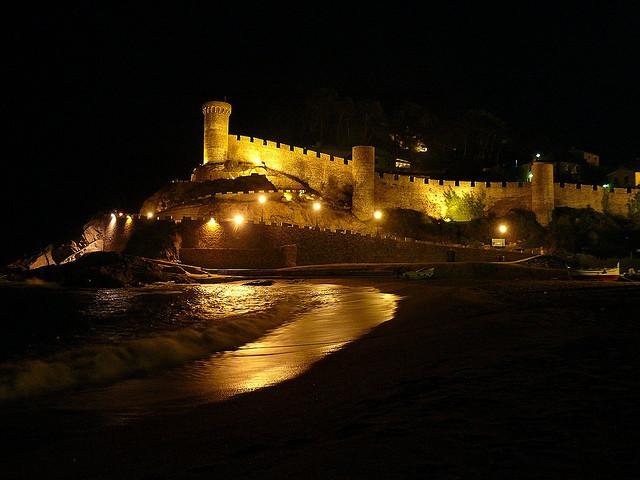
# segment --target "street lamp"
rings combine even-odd
[[[237,227],[244,223],[244,216],[239,214],[235,216],[233,220]]]
[[[264,223],[264,206],[267,200],[266,196],[264,195],[260,195],[258,199],[258,201],[261,206],[261,223]]]
[[[313,203],[313,209],[315,213],[316,221],[316,228],[318,228],[319,213],[321,209],[321,203],[317,201]]]
[[[373,214],[374,219],[376,222],[376,236],[379,236],[379,223],[383,216],[381,211],[380,210],[376,210]]]
[[[498,232],[499,230],[500,234],[504,234],[503,235],[508,231],[508,227],[504,224],[500,224],[498,228]]]

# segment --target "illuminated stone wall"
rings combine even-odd
[[[125,216],[112,218],[109,214],[104,219],[103,225],[104,225],[103,249],[106,251],[111,251],[120,252],[124,251],[136,225],[137,219],[129,218]]]
[[[180,259],[183,264],[200,266],[206,268],[221,268],[236,269],[240,268],[244,269],[251,268],[280,268],[290,266],[295,266],[297,249],[295,245],[288,245],[283,247],[254,249],[228,248],[182,248],[180,251]]]
[[[504,215],[510,210],[516,208],[531,209],[531,187],[530,183],[506,182],[483,182],[442,180],[406,175],[384,174],[375,175],[375,196],[376,208],[400,208],[417,210],[435,218],[444,218],[448,216],[447,207],[445,199],[445,192],[452,191],[459,195],[466,194],[473,195],[485,202],[485,213],[493,212],[497,215]]]
[[[162,212],[161,216],[169,216],[173,219],[179,221],[186,217],[194,219],[211,217],[220,222],[231,221],[236,215],[242,215],[244,219],[257,223],[263,220],[268,223],[287,223],[299,225],[329,227],[336,229],[346,229],[363,233],[376,231],[373,222],[362,222],[352,215],[349,210],[339,209],[333,209],[325,203],[319,212],[313,211],[313,201],[306,198],[301,192],[286,190],[263,192],[214,193],[203,199],[200,205],[187,205],[173,207]],[[263,195],[267,201],[263,204],[259,203],[258,198]]]
[[[227,135],[231,105],[224,102],[207,102],[203,108],[205,119],[205,162],[215,166],[224,162],[228,168],[224,172],[199,166],[194,173],[193,181],[206,181],[218,175],[225,179],[246,173],[246,164],[257,168],[265,167],[289,177],[318,192],[327,199],[351,202],[354,216],[363,221],[369,221],[375,208],[386,209],[400,208],[416,210],[436,218],[445,218],[450,215],[446,197],[450,193],[482,202],[483,214],[505,215],[511,209],[532,209],[541,225],[548,225],[554,207],[592,208],[626,216],[628,209],[627,205],[632,194],[623,189],[614,189],[604,203],[602,189],[572,185],[563,186],[554,183],[552,163],[534,162],[532,166],[532,183],[459,181],[432,179],[408,175],[375,174],[375,151],[373,147],[353,147],[352,160],[264,139],[239,135]]]
[[[375,168],[375,148],[370,146],[353,146],[352,151],[353,177],[352,212],[359,219],[364,221],[372,219],[375,207],[375,182],[374,178]]]
[[[229,149],[228,156],[236,161],[252,163],[256,165],[265,165],[269,168],[285,173],[306,182],[311,188],[330,198],[339,200],[344,198],[344,192],[350,193],[353,189],[353,178],[351,162],[343,158],[281,143],[256,138],[237,135],[230,135],[229,140]]]
[[[289,245],[297,245],[296,265],[347,263],[441,262],[446,261],[448,250],[455,250],[457,261],[495,261],[498,255],[505,255],[507,260],[514,260],[530,256],[531,252],[524,253],[470,248],[455,247],[411,240],[403,240],[301,227],[258,224],[246,224],[239,228],[228,222],[211,226],[202,220],[182,222],[180,228],[182,235],[182,247],[188,250],[189,260],[198,265],[202,262],[210,262],[212,257],[206,257],[206,249],[216,249],[235,248],[259,253],[259,249],[271,249]],[[193,256],[199,254],[190,249],[198,249],[203,252],[200,260]],[[187,263],[183,257],[182,262]]]
[[[203,164],[226,162],[228,155],[228,146],[229,118],[231,114],[231,105],[225,102],[211,101],[203,105],[202,110],[204,117],[204,139]]]
[[[623,216],[629,215],[629,203],[638,190],[634,189],[621,188],[607,189],[599,186],[572,184],[559,184],[554,184],[555,207],[588,208],[592,208],[599,212],[605,212]]]

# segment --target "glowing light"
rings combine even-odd
[[[152,219],[153,217],[153,212],[148,211],[146,215],[147,219]]]
[[[505,234],[507,232],[508,228],[505,224],[500,224],[498,228],[498,230],[501,234]]]
[[[542,157],[541,156],[541,154],[540,153],[536,153],[535,157],[538,158]]]
[[[610,185],[609,184],[605,184],[604,183],[603,188],[609,188]]]
[[[378,210],[376,210],[373,215],[374,219],[379,220],[382,218],[382,212]]]
[[[211,217],[208,222],[207,221],[208,226],[212,227],[216,225],[217,224],[214,218],[215,217]]]
[[[533,173],[531,171],[530,173],[529,171],[528,176],[529,181],[531,181],[533,177]]]
[[[453,220],[449,217],[445,217],[444,220],[444,221],[448,223],[452,221]]]
[[[319,202],[314,202],[313,207],[314,211],[318,212],[321,208],[321,203]]]
[[[244,223],[244,217],[241,215],[236,215],[233,220],[235,224],[239,226],[240,225]]]
[[[128,215],[126,216],[127,220],[131,220],[132,219],[131,215]]]
[[[113,219],[117,218],[116,217],[115,213],[111,213],[111,218]]]
[[[124,216],[123,215],[123,212],[119,212],[118,215],[120,217]]]
[[[266,203],[267,200],[265,195],[260,195],[258,199],[259,203],[262,204]]]

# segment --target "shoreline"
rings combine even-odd
[[[342,477],[385,476],[394,478],[428,474],[437,478],[507,475],[525,478],[581,476],[596,472],[620,477],[633,460],[631,449],[640,424],[634,403],[640,390],[640,365],[633,354],[640,336],[628,309],[636,308],[640,290],[636,284],[556,281],[497,282],[453,281],[407,282],[377,278],[337,278],[330,283],[371,286],[402,297],[393,320],[384,323],[351,344],[316,363],[302,375],[280,384],[174,415],[165,415],[107,429],[69,412],[30,420],[43,422],[20,435],[6,470],[14,474],[54,471],[61,475],[91,478],[172,476],[203,478],[225,473],[241,478],[295,476]],[[8,431],[20,433],[19,419],[12,420]],[[41,460],[37,466],[26,461],[34,454]],[[45,441],[55,435],[55,445]],[[306,280],[327,283],[329,279]]]

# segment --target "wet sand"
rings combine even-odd
[[[382,291],[404,297],[393,319],[319,362],[301,376],[278,385],[176,414],[164,414],[123,425],[106,427],[100,420],[82,413],[48,412],[23,418],[6,410],[2,416],[4,444],[3,477],[116,478],[397,478],[416,477],[447,478],[638,478],[637,447],[640,443],[640,415],[636,406],[640,397],[639,315],[640,287],[626,283],[598,284],[558,281],[499,282],[493,283],[449,281],[411,282],[343,279],[330,282],[354,285],[374,285]]]

